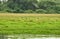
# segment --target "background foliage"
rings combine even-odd
[[[48,13],[46,14],[53,13],[60,13],[60,2],[59,4],[58,0],[53,0],[55,1],[51,0],[53,1],[44,0],[46,1],[42,0],[38,0],[40,1],[34,0],[10,0],[6,1],[0,1],[0,12],[8,12],[12,13],[10,12],[15,13]]]

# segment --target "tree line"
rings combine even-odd
[[[50,14],[56,13],[60,13],[60,6],[57,4],[60,4],[52,1],[43,1],[31,0],[9,0],[6,2],[1,2],[0,0],[0,12],[4,12],[17,13],[45,13],[47,14],[52,13]]]

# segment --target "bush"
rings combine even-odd
[[[35,11],[31,10],[25,10],[24,13],[33,13]]]
[[[15,9],[17,10],[13,9],[15,10],[10,9],[6,9],[6,12],[17,13],[24,13],[24,10],[23,10],[19,9],[21,10]]]
[[[60,15],[60,7],[56,7],[55,9],[56,13],[59,13]]]
[[[45,14],[51,14],[56,13],[56,11],[52,9],[47,10],[47,13]]]
[[[46,13],[47,11],[42,9],[38,9],[34,12],[39,13]]]

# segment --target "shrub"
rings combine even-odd
[[[28,13],[33,13],[35,11],[31,10],[26,10],[23,12]]]
[[[37,8],[36,13],[46,13],[47,11],[42,9],[38,9]]]

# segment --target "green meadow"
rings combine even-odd
[[[51,34],[56,35],[60,35],[60,14],[0,14],[0,34],[35,34],[48,35],[53,35]]]

